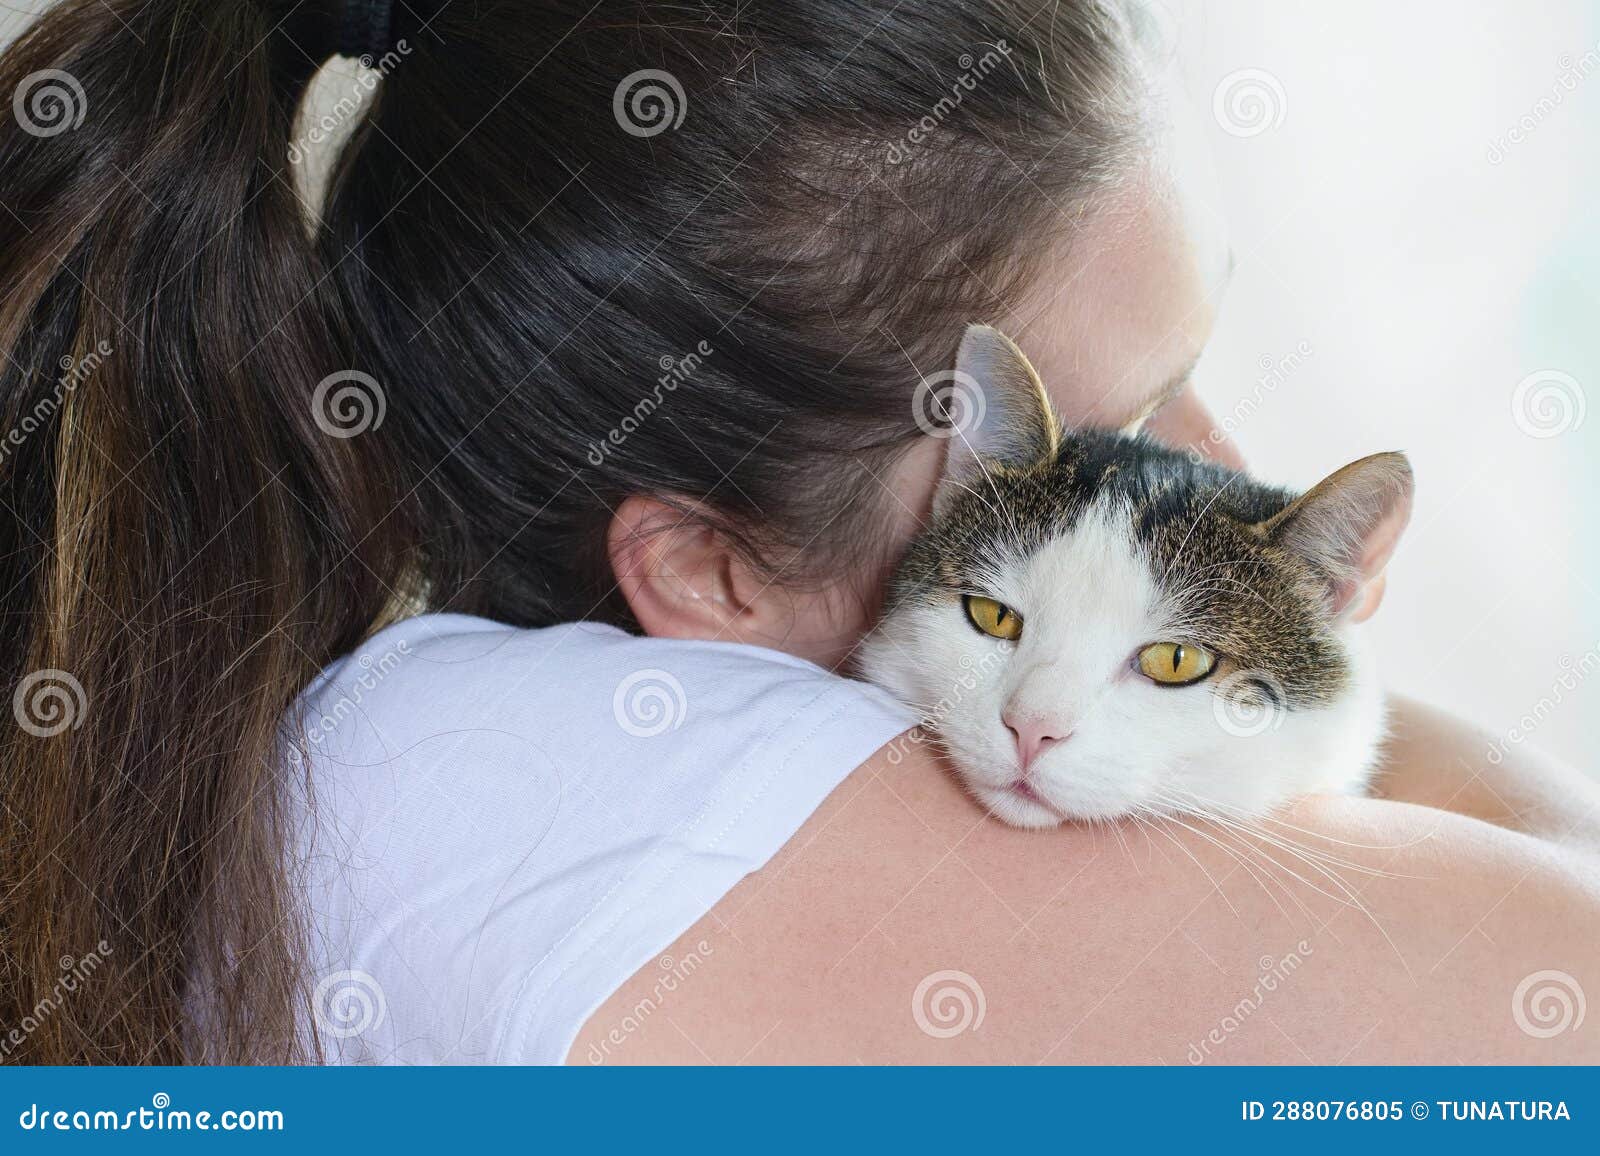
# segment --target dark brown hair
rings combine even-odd
[[[1129,131],[1123,21],[1094,0],[751,0],[683,6],[604,2],[397,3],[405,49],[384,61],[372,106],[342,151],[324,205],[304,205],[296,114],[310,79],[338,42],[332,1],[65,0],[37,21],[3,58],[15,112],[0,137],[0,569],[5,675],[17,723],[0,729],[0,1029],[6,1057],[51,1063],[313,1058],[291,840],[302,776],[284,755],[284,719],[312,674],[395,614],[420,603],[530,625],[588,617],[630,625],[604,555],[603,531],[618,501],[640,491],[685,499],[753,552],[807,544],[823,566],[872,528],[881,460],[916,436],[913,365],[943,365],[968,319],[994,315],[1096,182],[1115,168]],[[93,953],[95,973],[55,999],[65,961]]]

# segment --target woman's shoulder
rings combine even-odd
[[[460,615],[427,615],[390,626],[326,671],[306,692],[293,723],[311,766],[305,853],[321,969],[332,986],[319,988],[318,1013],[342,1057],[415,1061],[558,1060],[585,1015],[641,964],[704,914],[743,875],[765,863],[843,778],[910,722],[906,712],[875,690],[785,655],[741,645],[639,638],[595,623],[523,630]],[[385,1017],[346,1037],[343,1013],[380,1006],[373,995],[346,991],[354,975],[381,994]]]
[[[658,968],[644,967],[592,1016],[571,1051],[568,1063],[1201,1063],[1593,1062],[1600,1053],[1581,1033],[1532,1032],[1515,1001],[1537,976],[1587,984],[1600,897],[1592,867],[1532,839],[1462,816],[1381,800],[1314,795],[1259,825],[1149,821],[1142,825],[1019,830],[986,818],[927,747],[897,741],[852,774],[767,868],[749,878],[667,950],[673,961],[694,961],[693,975],[670,984]]]

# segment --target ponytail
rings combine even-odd
[[[316,1046],[302,1038],[301,922],[286,858],[299,783],[284,775],[279,730],[299,687],[376,623],[388,598],[400,537],[380,429],[348,438],[312,409],[320,382],[347,369],[347,343],[285,161],[296,104],[319,60],[303,48],[328,34],[309,17],[288,20],[269,3],[198,0],[66,0],[43,15],[0,61],[14,114],[0,125],[0,686],[14,715],[0,721],[0,1027],[3,1058],[43,1063],[295,1060]],[[194,1038],[188,1013],[200,1014],[205,1039]]]

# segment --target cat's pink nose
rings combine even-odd
[[[1014,714],[1009,711],[1002,715],[1002,722],[1012,734],[1016,745],[1020,767],[1025,773],[1037,758],[1046,750],[1070,736],[1070,729],[1047,716]]]

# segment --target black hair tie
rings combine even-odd
[[[397,39],[394,27],[393,0],[341,0],[338,55],[356,58],[364,58],[370,62],[377,61],[396,47]]]

